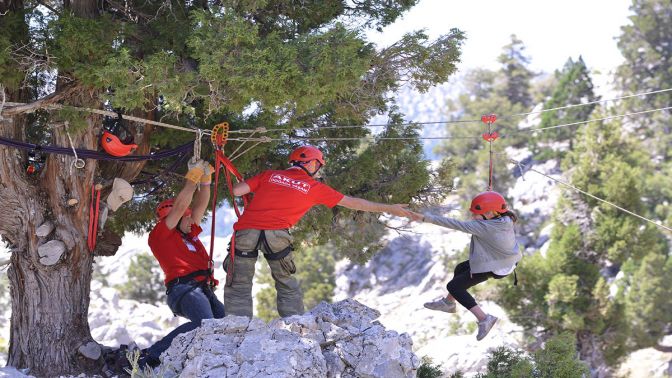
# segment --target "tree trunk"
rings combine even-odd
[[[600,346],[600,342],[596,336],[589,332],[579,332],[577,335],[577,339],[580,359],[588,364],[590,368],[590,373],[592,378],[608,378],[613,377],[614,373],[612,369],[606,362],[604,355]]]
[[[3,146],[0,150],[2,162],[0,196],[0,232],[9,243],[11,254],[11,263],[8,274],[12,304],[10,343],[8,364],[20,368],[29,368],[32,375],[56,375],[90,370],[94,365],[93,361],[86,362],[78,355],[77,348],[91,339],[87,316],[88,312],[90,284],[93,257],[87,249],[89,191],[93,178],[95,162],[89,160],[81,175],[68,173],[73,157],[50,155],[42,172],[34,175],[26,175],[26,153]],[[21,141],[26,118],[22,116],[3,120],[0,135]],[[38,255],[38,247],[50,241],[64,245],[65,249],[58,262],[51,265]],[[56,228],[46,237],[36,237],[35,229],[46,221],[51,221]],[[82,140],[87,147],[94,145],[92,128],[87,130]],[[67,146],[67,136],[54,131],[54,143]],[[72,197],[79,201],[77,205],[70,207],[65,204]]]

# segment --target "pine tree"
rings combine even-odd
[[[630,10],[633,14],[630,18],[631,23],[622,27],[622,33],[618,41],[619,48],[626,61],[618,68],[616,79],[621,90],[626,93],[638,93],[672,88],[672,31],[672,9],[668,0],[633,0]],[[655,163],[655,168],[645,187],[646,206],[655,211],[656,216],[667,224],[672,223],[672,194],[668,188],[672,188],[672,148],[672,110],[666,109],[638,117],[629,124],[630,129],[643,137],[643,142],[651,156],[651,161]],[[672,106],[672,92],[666,92],[631,98],[624,101],[620,109],[622,113],[666,108]]]
[[[134,256],[129,266],[127,273],[128,280],[117,287],[122,297],[134,300],[153,304],[157,305],[165,300],[165,290],[163,274],[157,261],[152,254],[146,252]]]
[[[572,104],[583,104],[595,101],[600,98],[594,94],[591,77],[583,60],[580,56],[576,62],[570,58],[561,71],[556,71],[557,83],[553,90],[551,97],[544,104],[544,109],[550,109]],[[597,104],[586,105],[546,112],[541,115],[541,121],[538,127],[542,128],[565,124],[587,121]],[[537,142],[551,143],[556,142],[569,142],[569,147],[571,151],[577,127],[565,127],[545,130],[536,138]],[[555,151],[558,147],[550,147]]]
[[[621,267],[629,265],[638,266],[648,253],[662,255],[667,248],[667,243],[657,228],[592,198],[566,191],[554,213],[551,243],[546,256],[538,254],[524,260],[518,270],[525,283],[518,289],[502,284],[502,304],[512,313],[512,318],[531,331],[540,327],[546,330],[547,335],[570,331],[576,335],[580,356],[595,369],[613,368],[637,338],[631,330],[634,312],[626,309],[637,305],[624,299],[622,290],[614,297],[607,281],[612,280]],[[647,160],[644,151],[623,130],[620,122],[601,123],[593,122],[580,130],[574,150],[570,151],[563,161],[563,167],[571,183],[576,186],[626,209],[641,213],[645,210],[641,198],[643,178],[646,174]],[[659,316],[654,310],[643,317],[656,320]],[[647,298],[660,305],[660,299],[656,296]],[[656,328],[661,332],[660,324],[651,323],[647,325]],[[627,269],[623,269],[626,277],[630,274]]]
[[[367,29],[387,26],[417,2],[413,0],[348,2],[342,1],[130,1],[124,2],[84,0],[58,1],[9,0],[0,2],[0,79],[6,102],[0,121],[0,137],[43,145],[70,146],[65,120],[76,148],[97,150],[102,118],[71,107],[102,108],[106,104],[122,113],[184,126],[207,129],[217,122],[228,121],[236,132],[265,127],[272,141],[259,144],[234,162],[247,177],[267,168],[285,167],[287,153],[298,144],[317,143],[329,160],[325,172],[332,177],[360,176],[355,187],[334,185],[348,194],[376,197],[368,182],[383,182],[383,192],[403,190],[385,198],[403,202],[427,188],[428,174],[425,163],[418,163],[417,141],[396,144],[371,138],[367,128],[322,128],[342,124],[365,124],[373,115],[395,113],[393,92],[404,82],[423,91],[454,73],[464,35],[455,29],[433,41],[424,32],[411,32],[389,48],[379,49],[364,38]],[[12,254],[9,275],[12,304],[11,344],[7,363],[39,375],[60,375],[96,369],[94,364],[78,357],[77,347],[91,339],[87,318],[93,257],[115,252],[125,231],[144,231],[153,224],[153,209],[159,200],[172,196],[181,185],[180,174],[165,173],[184,156],[160,161],[123,163],[87,160],[85,169],[70,172],[71,157],[49,155],[42,170],[32,176],[25,173],[28,152],[1,146],[0,233],[9,243]],[[102,199],[108,194],[113,177],[147,182],[135,186],[138,198],[120,209],[109,221],[92,254],[86,249],[90,188],[95,182],[103,185]],[[194,140],[194,134],[126,122],[138,145],[137,154],[161,151]],[[334,215],[344,224],[360,215],[347,212],[336,214],[319,210],[305,226],[307,239],[324,242],[331,235]],[[37,248],[48,240],[62,240],[66,250],[58,264],[47,266],[40,264]],[[380,154],[378,162],[391,162],[383,169],[369,169],[360,174],[355,163],[368,161],[367,151],[373,148]],[[55,223],[55,231],[46,238],[35,238],[35,228],[48,221]],[[417,135],[413,128],[396,127],[388,132],[414,139]],[[225,150],[229,154],[245,142],[230,140]],[[212,149],[204,144],[203,157],[212,156]],[[226,198],[225,185],[220,186],[219,198]],[[347,138],[338,142],[321,141],[332,137]],[[79,201],[72,208],[66,204],[70,198]],[[411,173],[399,177],[396,169]],[[47,106],[64,105],[60,111]]]
[[[498,90],[502,96],[506,97],[514,105],[518,104],[528,109],[532,104],[532,99],[530,93],[530,81],[536,75],[526,67],[530,64],[530,58],[524,54],[525,47],[522,41],[515,35],[511,35],[511,43],[505,46],[503,52],[498,58],[498,62],[503,65],[504,82],[499,86]]]

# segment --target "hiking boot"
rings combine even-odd
[[[497,322],[498,318],[488,314],[484,320],[480,322],[478,322],[478,329],[477,340],[479,341],[486,337],[486,336],[492,328],[496,322]]]
[[[424,303],[424,307],[431,310],[447,312],[448,313],[456,313],[456,301],[447,300],[446,298],[441,298],[431,302]]]

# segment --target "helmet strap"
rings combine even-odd
[[[321,169],[322,165],[318,160],[319,167],[312,173],[309,172],[304,165],[308,163],[310,163],[310,161],[309,162],[296,162],[292,165],[295,166],[296,166],[300,168],[307,174],[312,177]],[[315,161],[316,160],[311,160],[311,161]]]

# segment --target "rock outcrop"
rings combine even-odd
[[[162,357],[161,373],[168,377],[253,377],[257,376],[296,377],[414,377],[421,361],[412,351],[412,339],[407,335],[388,330],[375,320],[381,313],[349,299],[333,304],[322,303],[307,313],[273,321],[267,325],[260,319],[234,316],[204,321],[201,327],[191,332],[178,336]]]

